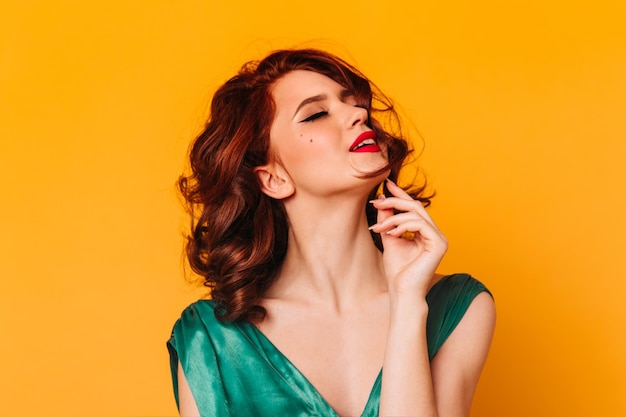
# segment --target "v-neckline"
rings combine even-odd
[[[259,329],[254,324],[248,322],[236,325],[245,336],[248,337],[246,330],[247,329],[259,338],[262,343],[267,347],[279,358],[287,365],[293,375],[301,380],[316,397],[316,399],[326,407],[329,411],[333,413],[333,417],[340,417],[339,413],[332,407],[319,391],[293,363],[288,357],[284,355],[280,349]],[[380,394],[380,387],[382,376],[382,368],[381,368],[371,388],[366,402],[359,417],[369,417],[370,410],[374,405],[374,398],[376,393]],[[286,378],[277,367],[273,366],[272,367],[294,391],[298,391],[291,381],[291,378]],[[254,344],[253,340],[249,339],[252,344]],[[376,413],[371,415],[377,415],[377,411]]]

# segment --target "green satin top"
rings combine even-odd
[[[215,302],[208,300],[199,300],[186,308],[174,326],[172,334],[167,344],[170,355],[170,363],[175,396],[178,405],[178,389],[177,372],[179,360],[202,417],[224,416],[241,417],[274,417],[279,416],[302,417],[337,417],[338,415],[302,374],[255,326],[247,322],[221,323],[215,318],[214,311]],[[462,318],[474,297],[484,291],[488,291],[484,285],[466,274],[458,274],[445,277],[432,287],[427,296],[429,311],[427,321],[427,340],[429,355],[431,360]],[[361,417],[378,417],[382,374],[382,369],[372,388]]]

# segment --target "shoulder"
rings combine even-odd
[[[181,327],[193,327],[201,325],[204,323],[211,322],[216,319],[215,316],[214,311],[216,304],[213,300],[206,300],[202,299],[195,302],[186,307],[182,312],[180,316],[176,321],[174,325],[174,330],[175,330]]]
[[[485,285],[470,275],[465,273],[448,275],[443,277],[431,287],[426,297],[432,317],[444,314],[458,316],[459,321],[474,299],[481,293],[486,293],[490,298],[494,297]]]
[[[443,276],[432,286],[427,296],[427,298],[433,301],[448,297],[457,297],[472,298],[482,292],[485,292],[491,295],[491,293],[484,284],[469,274],[465,273],[458,273],[454,274]]]
[[[197,410],[196,405],[200,407],[207,407],[207,401],[215,401],[215,407],[221,407],[225,404],[215,392],[207,392],[206,388],[209,383],[219,376],[218,360],[219,352],[216,348],[216,339],[218,343],[228,324],[222,324],[215,316],[214,311],[216,303],[210,300],[198,300],[184,309],[174,325],[167,346],[170,357],[170,367],[175,397],[183,415],[187,409]],[[218,415],[228,415],[224,412]]]
[[[198,300],[185,308],[174,324],[168,344],[170,348],[179,352],[179,355],[182,351],[193,352],[201,352],[205,349],[220,349],[236,340],[246,338],[247,334],[245,330],[249,327],[249,323],[232,321],[222,321],[216,316],[216,312],[220,307],[218,302],[211,300]]]
[[[218,302],[208,299],[200,299],[188,305],[182,312],[180,319],[187,319],[195,317],[204,316],[209,314],[213,314],[213,312]]]
[[[206,338],[210,332],[215,331],[214,329],[219,328],[220,323],[215,316],[214,311],[216,304],[213,300],[198,300],[185,308],[174,324],[168,344],[170,348],[179,351],[189,344],[191,340],[197,340]]]
[[[429,305],[435,314],[434,320],[447,330],[446,340],[442,341],[441,353],[452,350],[449,346],[456,346],[463,356],[476,349],[485,349],[489,347],[495,326],[496,312],[494,300],[492,294],[481,282],[466,274],[455,274],[444,278],[433,287],[432,292],[433,305]]]
[[[441,414],[456,414],[462,408],[462,415],[468,415],[472,397],[482,369],[487,357],[495,327],[496,312],[493,298],[491,294],[483,284],[466,274],[459,274],[441,279],[438,298],[446,300],[447,308],[454,324],[445,340],[441,342],[440,349],[432,361],[431,366],[435,391],[438,398],[438,407]]]
[[[472,310],[485,310],[485,314],[494,311],[492,295],[485,285],[468,274],[463,273],[444,276],[432,287],[427,295],[427,302],[429,306],[429,311],[427,323],[427,335],[431,360],[461,322],[463,320],[474,320],[466,317],[472,305]]]

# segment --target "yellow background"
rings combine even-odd
[[[493,348],[476,395],[473,416],[626,416],[626,254],[626,5],[622,0],[568,1],[352,1],[320,0],[312,2],[230,1],[4,1],[0,7],[0,327],[0,416],[175,416],[165,343],[176,316],[201,293],[186,283],[181,253],[181,230],[186,226],[173,184],[184,165],[186,146],[200,126],[212,91],[246,60],[260,57],[270,49],[312,42],[351,59],[396,101],[425,139],[422,161],[438,194],[431,211],[452,242],[443,272],[469,271],[486,283],[496,295],[499,317]]]

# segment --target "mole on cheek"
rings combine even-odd
[[[313,143],[313,139],[310,139],[310,143]]]

